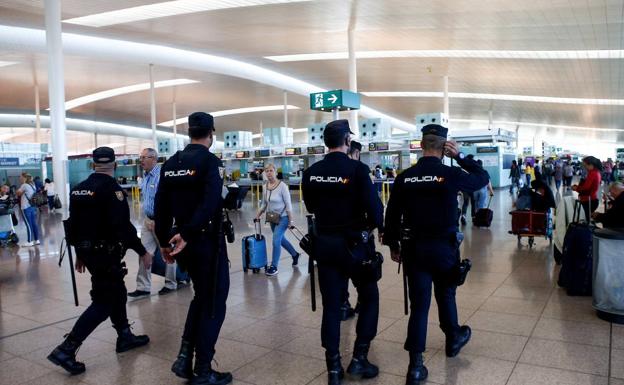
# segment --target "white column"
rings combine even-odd
[[[155,93],[153,75],[153,64],[150,64],[149,67],[150,94],[150,108],[151,122],[152,134],[153,148],[157,150],[158,146],[156,131],[156,112],[155,97]]]
[[[287,92],[285,89],[283,92],[283,99],[284,107],[283,114],[284,122],[284,126],[287,130],[288,126],[288,107]]]
[[[174,153],[178,151],[178,146],[177,129],[176,114],[177,116],[176,107],[176,102],[174,99],[172,107],[173,121],[173,128],[174,138],[173,153]]]
[[[94,134],[94,148],[98,148],[99,147],[98,142],[98,134],[96,131]]]
[[[35,125],[36,123],[34,135],[36,144],[40,142],[41,125],[40,110],[40,103],[39,88],[37,83],[36,83],[34,88],[35,96],[35,114],[36,116]]]
[[[45,0],[45,15],[48,69],[48,83],[51,129],[53,176],[58,194],[63,206],[67,208],[69,185],[68,187],[66,136],[66,130],[65,119],[66,115],[65,106],[64,79],[61,22],[61,0]]]
[[[357,93],[358,86],[357,85],[357,69],[355,51],[354,40],[355,18],[353,14],[349,27],[348,32],[348,41],[349,83],[349,87],[350,91]],[[359,137],[359,129],[358,110],[353,110],[349,112],[350,126],[351,130],[355,135]]]
[[[493,111],[491,110],[489,110],[489,117],[488,124],[488,128],[490,131],[493,127]]]
[[[336,120],[340,119],[340,115],[339,114],[340,112],[338,108],[334,108],[332,111],[332,120]]]
[[[448,76],[444,76],[443,78],[443,82],[444,102],[444,110],[443,110],[446,117],[450,122],[449,107],[449,102],[448,81]]]

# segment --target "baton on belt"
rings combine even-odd
[[[310,276],[311,303],[311,307],[313,312],[317,311],[316,310],[316,291],[315,272],[313,252],[309,253],[308,272]],[[308,234],[314,234],[314,230],[313,217],[312,215],[307,215]]]
[[[77,287],[75,276],[72,249],[72,245],[70,241],[70,227],[69,220],[64,220],[63,224],[65,235],[64,242],[65,243],[61,242],[61,248],[59,254],[60,255],[59,262],[59,267],[61,267],[65,252],[62,246],[66,246],[66,249],[69,260],[70,272],[72,283],[73,292],[75,305],[79,307],[79,302],[78,298]]]

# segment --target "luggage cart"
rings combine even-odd
[[[512,230],[509,231],[510,234],[517,235],[518,242],[520,245],[522,237],[527,237],[529,246],[531,249],[535,242],[535,237],[545,237],[550,243],[552,246],[553,238],[553,228],[552,209],[550,209],[545,212],[525,210],[515,210],[510,212],[512,220]]]
[[[10,207],[8,203],[0,203],[0,244],[2,247],[6,247],[10,244],[16,244],[20,241],[14,229],[12,216],[14,213],[14,209]]]

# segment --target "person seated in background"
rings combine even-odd
[[[556,204],[554,196],[552,191],[548,184],[541,179],[535,179],[531,184],[532,189],[531,194],[531,210],[535,211],[544,212],[548,211],[551,208],[555,208]]]
[[[599,213],[595,212],[591,215],[595,222],[602,223],[605,228],[624,228],[624,184],[621,182],[615,182],[610,185],[609,190],[608,198],[610,201],[610,208],[607,209],[605,213]]]

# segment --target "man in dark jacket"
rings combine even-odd
[[[624,228],[624,184],[620,182],[615,182],[610,185],[609,194],[612,199],[610,207],[605,213],[599,213],[595,212],[591,215],[596,222],[602,223],[605,228],[609,227],[614,228]]]

